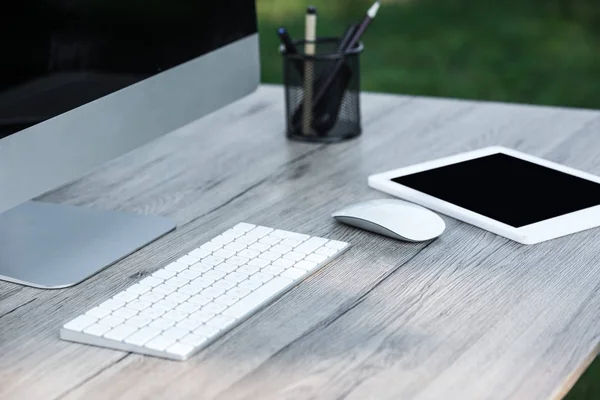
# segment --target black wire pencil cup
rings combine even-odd
[[[303,50],[293,54],[288,54],[284,46],[280,47],[283,58],[283,77],[285,92],[287,135],[290,139],[303,141],[333,143],[355,138],[361,134],[360,89],[360,56],[363,50],[362,42],[351,48],[342,49],[341,38],[318,38],[314,43],[314,54],[309,55]],[[294,41],[297,49],[306,49],[307,40]]]

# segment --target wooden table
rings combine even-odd
[[[298,398],[391,399],[555,399],[566,393],[597,352],[600,334],[600,228],[528,248],[447,217],[448,230],[440,239],[427,244],[406,244],[338,224],[329,215],[337,208],[368,199],[388,197],[367,187],[369,174],[489,145],[503,145],[600,175],[600,112],[593,111],[371,94],[363,95],[364,136],[356,140],[331,146],[291,142],[284,139],[283,94],[279,86],[262,86],[257,93],[119,159],[79,181],[45,196],[42,200],[168,216],[177,221],[179,229],[78,286],[66,290],[46,291],[0,282],[0,399],[294,399]],[[241,220],[352,242],[351,250],[267,308],[188,361],[175,362],[60,341],[59,326]]]

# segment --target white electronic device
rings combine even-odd
[[[336,212],[331,216],[342,223],[399,240],[411,242],[420,242],[435,239],[445,231],[445,224],[443,219],[431,211],[418,205],[395,199],[383,199],[369,201],[353,205]]]
[[[381,191],[421,205],[523,244],[534,244],[600,226],[600,177],[504,147],[489,147],[369,176],[369,186]]]
[[[239,324],[349,248],[348,243],[249,224],[241,223],[121,292],[65,324],[60,331],[60,337],[65,340],[176,360],[184,360]]]

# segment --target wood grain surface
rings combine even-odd
[[[262,86],[255,94],[122,157],[66,187],[43,196],[41,200],[167,216],[178,222],[177,230],[81,284],[66,290],[46,291],[0,282],[0,399],[536,399],[562,397],[598,349],[600,338],[600,228],[528,247],[445,217],[449,229],[440,239],[424,244],[406,244],[338,224],[329,215],[340,207],[364,200],[389,197],[366,186],[370,174],[490,145],[503,145],[600,175],[600,112],[596,111],[371,94],[362,95],[364,135],[356,140],[331,146],[290,142],[284,136],[283,90],[278,86]],[[242,221],[347,241],[354,245],[348,252],[187,362],[176,362],[60,341],[59,328],[64,323],[235,224]]]

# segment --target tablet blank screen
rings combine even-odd
[[[483,157],[425,171],[393,179],[395,182],[511,226],[518,228],[573,212],[585,209],[600,204],[600,184],[596,183],[501,153]]]

